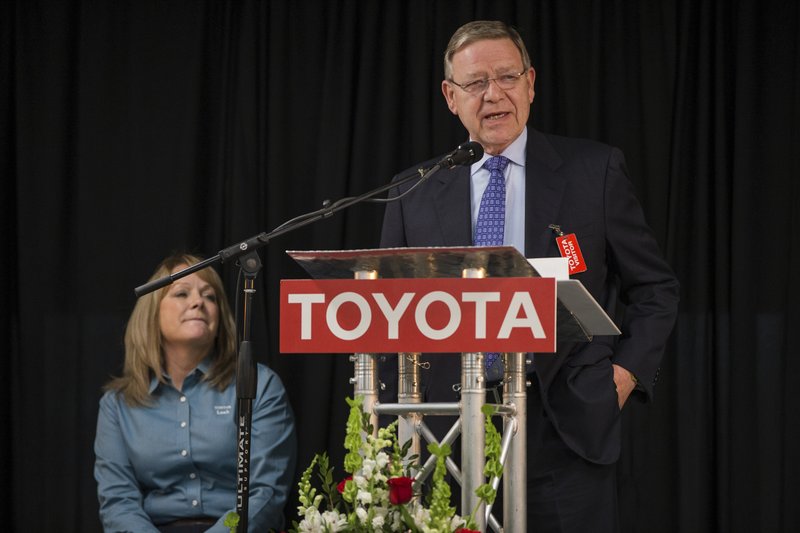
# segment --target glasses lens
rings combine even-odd
[[[462,87],[467,92],[471,94],[476,94],[484,92],[488,86],[489,81],[484,79],[482,80],[476,80],[468,83]]]
[[[504,89],[512,89],[516,84],[519,78],[519,75],[513,74],[509,74],[498,77],[496,81],[499,86]]]

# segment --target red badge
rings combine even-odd
[[[556,239],[561,256],[568,260],[569,272],[570,275],[587,271],[587,266],[582,255],[577,239],[576,234],[572,234],[556,236]]]

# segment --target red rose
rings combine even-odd
[[[395,477],[397,478],[392,478],[387,481],[390,491],[390,502],[394,505],[404,504],[411,500],[413,493],[412,487],[413,479],[406,477]]]
[[[345,485],[347,481],[352,480],[352,476],[348,476],[341,481],[340,481],[338,485],[337,486],[337,491],[342,495],[345,489]]]
[[[465,528],[460,528],[456,530],[455,533],[481,533],[478,531]]]

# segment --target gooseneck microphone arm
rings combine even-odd
[[[170,284],[185,276],[217,263],[224,263],[265,246],[272,239],[295,230],[332,215],[339,211],[415,179],[424,180],[431,176],[440,169],[441,165],[437,164],[426,171],[407,176],[397,181],[380,187],[356,197],[345,198],[312,212],[304,214],[281,225],[269,232],[264,232],[221,250],[215,255],[182,270],[144,284],[134,289],[135,295],[139,297]]]
[[[139,297],[170,284],[183,277],[219,262],[224,263],[264,246],[272,239],[333,215],[337,212],[356,204],[368,200],[393,188],[401,186],[416,179],[423,182],[443,168],[449,169],[461,165],[469,165],[483,158],[483,149],[479,143],[471,141],[461,145],[427,170],[420,169],[415,173],[404,177],[355,197],[343,198],[318,210],[302,215],[286,222],[269,232],[264,232],[226,248],[209,258],[187,268],[135,288],[134,293]]]

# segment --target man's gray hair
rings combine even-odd
[[[523,67],[526,71],[531,65],[530,57],[523,41],[519,34],[515,29],[500,21],[472,21],[458,28],[451,38],[445,51],[444,58],[444,69],[445,79],[452,81],[452,56],[466,46],[478,41],[496,39],[510,39],[520,52],[523,63]]]

